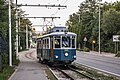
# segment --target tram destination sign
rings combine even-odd
[[[120,35],[113,35],[113,42],[119,42],[120,40]]]

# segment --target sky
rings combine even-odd
[[[84,0],[17,0],[18,1],[18,4],[30,4],[39,5],[37,4],[46,5],[55,5],[53,4],[58,5],[64,5],[68,7],[64,9],[62,8],[60,8],[60,10],[57,8],[53,7],[49,8],[43,7],[21,7],[24,12],[25,10],[25,14],[30,14],[25,17],[29,17],[27,16],[32,17],[61,17],[59,18],[61,19],[57,18],[52,21],[51,19],[46,19],[46,22],[43,21],[45,20],[41,18],[37,19],[39,18],[35,19],[30,19],[30,21],[31,21],[33,25],[43,25],[47,23],[49,25],[51,21],[53,25],[57,26],[61,25],[59,26],[65,26],[65,22],[69,19],[69,15],[70,15],[77,12],[78,10],[81,2],[86,1]],[[38,31],[42,31],[42,27],[35,26],[37,32]],[[102,0],[103,2],[107,1],[108,2],[113,2],[118,1],[120,0]],[[13,0],[15,1],[17,1],[15,0]]]

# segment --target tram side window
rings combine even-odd
[[[48,49],[49,47],[49,39],[47,39],[47,45],[46,45]]]
[[[55,48],[60,48],[60,39],[55,39],[54,44],[55,42]]]
[[[43,49],[45,49],[45,38],[43,41]]]
[[[45,50],[47,47],[47,39],[45,39]]]

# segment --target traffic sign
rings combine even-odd
[[[87,39],[88,38],[84,37],[84,41],[87,41]]]
[[[113,42],[119,42],[120,40],[119,39],[120,35],[113,35]]]

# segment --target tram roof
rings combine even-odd
[[[65,35],[69,36],[77,36],[75,33],[69,32],[64,33],[66,32],[54,32],[52,33],[46,34],[40,37],[41,38],[51,36],[57,36],[58,35],[59,36],[67,34]]]

